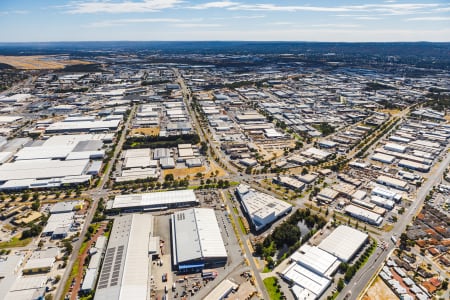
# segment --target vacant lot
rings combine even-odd
[[[192,175],[196,175],[198,173],[202,173],[206,171],[206,167],[204,166],[200,166],[202,167],[185,168],[175,169],[171,169],[163,170],[163,178],[168,174],[174,174],[172,175],[176,178],[183,178],[189,175],[190,175],[192,179]]]
[[[77,60],[65,60],[61,59],[51,56],[0,56],[0,63],[8,64],[18,69],[30,70],[47,69],[62,69],[67,66],[71,65],[84,64],[91,64],[88,62]]]
[[[131,130],[131,136],[136,135],[145,135],[158,136],[160,132],[160,128],[158,127],[153,127],[149,128],[136,128]]]
[[[399,299],[394,293],[384,282],[380,277],[377,277],[377,278],[367,292],[362,299],[365,300],[397,300]]]

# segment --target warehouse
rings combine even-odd
[[[378,206],[391,210],[394,208],[395,204],[396,203],[392,200],[387,199],[377,196],[372,195],[371,198],[370,202],[375,204]]]
[[[376,180],[377,183],[397,189],[401,190],[408,191],[409,189],[408,183],[402,180],[382,175],[380,175]]]
[[[398,166],[401,167],[421,172],[429,172],[431,166],[415,162],[402,159],[398,162]]]
[[[107,131],[116,131],[120,124],[122,120],[111,120],[107,121],[101,120],[97,120],[93,121],[71,122],[59,121],[61,122],[56,122],[48,126],[45,130],[46,133],[56,133],[77,132],[91,132],[98,131],[102,132]]]
[[[400,202],[402,198],[402,195],[393,191],[387,189],[379,186],[376,186],[372,189],[371,194],[374,195],[379,196],[388,199],[393,200],[396,202]]]
[[[279,185],[287,187],[287,188],[299,191],[301,191],[304,189],[305,185],[304,183],[296,179],[286,176],[278,176],[273,178],[273,182]]]
[[[301,299],[310,300],[319,299],[321,296],[331,284],[331,279],[323,275],[316,273],[301,265],[296,262],[292,262],[281,274],[282,277],[293,284],[292,291],[296,299]]]
[[[380,226],[383,221],[383,217],[380,216],[380,215],[366,209],[353,205],[349,205],[345,207],[345,212],[353,217],[373,225]]]
[[[337,257],[323,250],[318,247],[312,246],[305,244],[290,256],[291,260],[292,260],[312,271],[325,276],[331,278],[337,270],[341,262],[339,261]]]
[[[390,151],[404,153],[407,149],[407,147],[399,144],[392,143],[388,143],[384,145],[384,149]]]
[[[331,203],[332,202],[336,199],[339,194],[340,193],[330,188],[326,187],[319,191],[316,197],[321,201],[323,201],[327,203]]]
[[[193,190],[177,190],[173,191],[159,192],[141,194],[117,195],[114,200],[107,201],[106,209],[113,212],[121,212],[146,211],[163,210],[173,208],[186,207],[198,205],[199,203]]]
[[[236,194],[241,202],[243,209],[250,219],[253,228],[257,231],[265,229],[278,219],[288,214],[292,209],[292,205],[267,194],[255,191],[248,186],[241,183],[236,189]]]
[[[395,158],[394,156],[389,155],[381,153],[375,153],[371,158],[372,160],[377,161],[388,164],[392,164],[394,162]]]
[[[153,216],[148,214],[133,214],[122,216],[115,219],[106,251],[94,299],[99,300],[124,299],[135,299],[150,300],[149,288],[151,264],[151,257],[149,254],[149,247],[153,232]]]
[[[67,237],[68,234],[74,222],[74,218],[75,212],[67,212],[65,213],[51,214],[47,221],[47,223],[42,232],[42,235],[47,236],[51,236],[52,239],[59,239]]]
[[[344,225],[340,225],[328,236],[318,245],[318,249],[319,248],[337,257],[343,262],[347,263],[352,260],[355,255],[360,251],[363,246],[367,243],[369,239],[367,234],[348,226]]]
[[[171,216],[172,253],[173,265],[181,272],[198,272],[206,268],[211,268],[225,265],[227,261],[227,253],[217,221],[214,210],[207,208],[193,208],[186,210],[177,212]]]

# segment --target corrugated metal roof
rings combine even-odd
[[[365,243],[368,238],[367,234],[353,228],[343,225],[338,227],[327,237],[318,245],[318,247],[336,256],[340,259],[345,262],[349,261],[359,248]]]

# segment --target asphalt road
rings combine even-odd
[[[239,235],[239,239],[241,240],[244,249],[245,255],[250,265],[251,270],[256,282],[256,287],[258,292],[262,297],[262,299],[270,299],[270,298],[266,290],[258,269],[254,261],[252,253],[249,248],[247,242],[248,236],[242,232],[240,226],[238,226],[239,222],[237,217],[233,209],[234,204],[230,201],[228,197],[221,192],[222,196],[226,203],[229,209],[232,218],[235,225],[236,223],[236,228]]]
[[[359,270],[352,280],[341,292],[337,298],[339,300],[344,298],[346,294],[350,291],[353,293],[349,299],[358,299],[361,292],[363,292],[375,274],[377,274],[390,253],[394,250],[395,246],[390,239],[392,235],[399,237],[405,230],[407,225],[411,223],[414,218],[422,207],[426,196],[433,187],[434,186],[439,183],[445,170],[450,162],[450,154],[448,153],[446,148],[444,153],[446,153],[444,159],[439,163],[437,168],[430,177],[423,184],[417,191],[416,199],[408,209],[407,213],[400,217],[398,221],[390,232],[385,233],[381,238],[388,242],[388,248],[380,253],[381,249],[378,248],[374,255],[371,256],[369,260],[362,269]]]
[[[73,250],[69,260],[67,264],[66,269],[61,279],[61,283],[58,287],[55,294],[55,299],[64,299],[65,295],[61,294],[64,292],[65,283],[68,279],[74,264],[77,259],[79,250],[81,246],[88,228],[91,223],[99,202],[100,198],[106,198],[107,194],[107,190],[104,188],[109,178],[109,176],[112,170],[112,167],[115,163],[125,141],[126,137],[126,133],[133,118],[136,108],[134,105],[123,128],[122,133],[117,144],[116,145],[115,150],[111,159],[107,166],[107,167],[100,179],[100,183],[94,188],[87,192],[91,195],[92,201],[86,216],[84,226],[80,234],[80,238],[73,246]]]

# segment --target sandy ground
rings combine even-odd
[[[152,127],[150,128],[138,128],[132,129],[130,134],[131,136],[136,135],[145,135],[158,136],[160,132],[160,128],[158,127]]]
[[[363,300],[397,300],[399,299],[394,293],[384,282],[380,277],[377,277],[377,278],[367,292],[362,299]]]
[[[0,56],[0,63],[8,64],[18,69],[30,70],[35,69],[61,69],[69,65],[82,64],[91,64],[88,62],[77,60],[60,60],[55,57],[51,56]]]
[[[183,178],[190,174],[191,178],[193,174],[194,176],[198,173],[203,173],[206,171],[206,167],[204,166],[200,166],[202,167],[185,168],[175,169],[169,169],[163,170],[163,178],[168,174],[173,174],[175,178]]]

